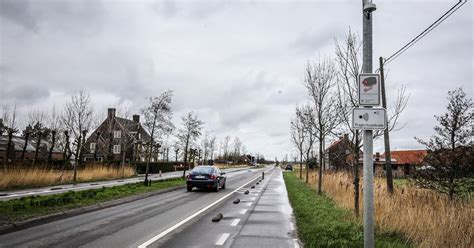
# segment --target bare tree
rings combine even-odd
[[[149,105],[141,110],[143,114],[145,119],[144,126],[150,134],[151,140],[147,147],[145,183],[145,185],[148,185],[149,164],[155,141],[159,139],[164,133],[168,133],[172,131],[173,125],[171,121],[172,115],[171,105],[172,97],[172,90],[167,90],[157,97],[148,97]]]
[[[314,112],[310,113],[315,116],[313,124],[316,136],[319,142],[319,171],[318,194],[322,193],[323,154],[324,148],[323,146],[324,140],[328,134],[332,132],[341,122],[337,110],[337,105],[333,104],[336,102],[336,92],[334,91],[336,71],[333,62],[328,59],[313,63],[308,62],[305,73],[304,84],[308,92]]]
[[[3,105],[2,110],[2,125],[3,129],[2,132],[6,132],[8,137],[6,153],[6,157],[4,159],[4,168],[6,171],[6,165],[8,161],[13,161],[15,158],[15,149],[13,141],[13,135],[18,132],[18,115],[16,106],[15,104],[11,110],[9,105]]]
[[[177,137],[181,144],[184,154],[184,165],[185,163],[183,174],[183,179],[185,176],[187,163],[188,161],[188,149],[196,140],[201,134],[203,123],[197,116],[192,113],[194,112],[190,112],[182,118],[182,128],[178,130]]]
[[[209,155],[211,160],[215,159],[214,158],[214,153],[216,149],[216,137],[214,136],[209,139]]]
[[[473,179],[474,175],[474,147],[473,140],[474,134],[473,130],[474,120],[474,104],[470,98],[467,98],[466,94],[462,88],[458,88],[448,92],[448,99],[447,112],[439,116],[435,116],[439,124],[434,127],[436,134],[426,141],[421,139],[416,138],[420,143],[426,146],[428,153],[425,159],[426,168],[417,172],[415,178],[418,185],[422,187],[432,189],[448,195],[451,201],[457,196],[464,194],[470,194],[474,189]]]
[[[337,80],[337,100],[336,102],[342,123],[338,128],[337,133],[349,133],[350,139],[353,145],[350,149],[350,155],[351,159],[348,161],[348,167],[352,168],[352,172],[354,177],[354,212],[358,217],[359,213],[359,200],[360,192],[359,187],[360,179],[359,160],[362,143],[361,132],[352,128],[352,109],[359,106],[358,99],[358,79],[359,75],[362,71],[361,53],[362,44],[353,32],[350,31],[341,45],[336,39],[335,44]],[[399,129],[398,123],[399,117],[405,108],[409,98],[404,87],[401,87],[398,91],[397,97],[394,102],[388,108],[387,119],[388,121],[387,126],[389,131],[395,131]],[[383,135],[383,131],[373,131],[373,138],[376,139]]]
[[[48,123],[47,125],[50,133],[51,138],[50,141],[51,141],[48,154],[47,164],[51,166],[52,156],[53,152],[56,145],[57,138],[61,127],[60,126],[61,123],[57,112],[55,106],[53,106],[52,110],[49,116]]]
[[[302,178],[302,170],[303,156],[305,140],[306,136],[306,132],[302,118],[302,116],[297,114],[301,111],[296,106],[295,116],[296,114],[295,118],[292,119],[290,123],[291,135],[291,140],[293,144],[297,149],[299,154],[300,170],[299,176],[301,180]],[[308,170],[308,166],[306,169]]]
[[[74,168],[73,181],[76,182],[77,172],[77,167],[80,160],[80,152],[82,149],[82,141],[85,137],[82,136],[89,130],[91,125],[92,111],[90,97],[89,93],[84,90],[81,90],[72,94],[70,100],[66,104],[64,109],[64,113],[61,120],[65,128],[68,132],[67,137],[72,136],[74,140],[75,148],[73,154],[75,159]]]
[[[223,159],[226,160],[228,160],[229,154],[229,150],[230,136],[226,136],[221,142],[222,151],[223,155]]]
[[[306,166],[307,167],[305,180],[308,184],[309,176],[310,161],[312,158],[311,153],[312,153],[314,146],[315,141],[316,143],[316,134],[313,124],[315,121],[315,117],[312,113],[314,112],[311,105],[307,104],[297,109],[297,116],[301,119],[304,129],[306,138],[304,144],[303,143],[304,149],[304,154]]]

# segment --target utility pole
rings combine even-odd
[[[388,126],[384,131],[384,143],[385,149],[386,171],[387,189],[390,195],[393,194],[394,189],[393,184],[393,179],[391,163],[391,153],[389,137],[389,133]],[[381,56],[379,59],[380,68],[381,86],[382,103],[382,107],[386,109],[387,108],[386,99],[385,86],[383,62],[383,58]],[[387,122],[387,118],[385,121]]]
[[[363,188],[364,222],[364,248],[374,248],[374,193],[373,156],[373,130],[363,130],[363,145],[364,149],[363,156]],[[375,11],[376,7],[372,2],[372,0],[362,0],[363,28],[363,73],[372,73],[372,12]]]

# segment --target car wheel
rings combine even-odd
[[[193,187],[191,186],[187,186],[187,191],[190,192],[192,191]]]
[[[224,183],[221,188],[221,189],[225,189],[226,185],[225,186],[225,181]]]
[[[214,187],[214,192],[219,192],[219,184],[218,182],[215,188]]]

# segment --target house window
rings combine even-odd
[[[113,148],[113,153],[116,154],[120,154],[121,152],[121,146],[119,145],[114,145]]]
[[[120,139],[121,137],[121,131],[120,130],[118,131],[114,131],[114,138]]]
[[[91,152],[95,152],[96,148],[96,143],[90,143],[90,150]]]

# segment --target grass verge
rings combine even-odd
[[[288,193],[289,199],[294,210],[299,238],[303,242],[305,247],[363,247],[363,227],[352,219],[351,214],[346,210],[337,207],[333,201],[324,195],[317,195],[316,191],[312,189],[303,182],[298,179],[293,173],[284,173],[284,178]],[[376,233],[376,247],[412,247],[398,235],[394,233]]]
[[[6,201],[0,202],[0,225],[17,222],[46,215],[68,210],[92,205],[122,198],[130,196],[159,190],[172,187],[184,185],[185,181],[180,178],[178,179],[172,179],[164,181],[154,182],[148,187],[144,186],[143,182],[132,184],[121,185],[108,188],[94,189],[79,191],[71,191],[59,194],[43,196],[32,196]]]

